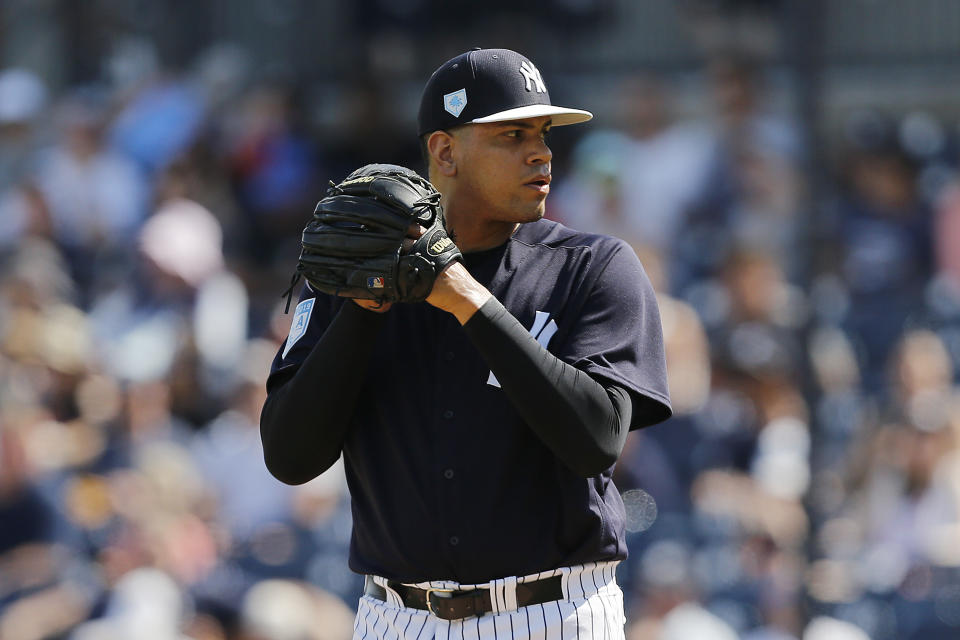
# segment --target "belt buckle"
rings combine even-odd
[[[426,591],[426,609],[432,614],[438,617],[442,617],[433,607],[431,600],[431,593],[436,592],[453,594],[458,590],[454,589],[428,588]],[[447,598],[451,598],[453,596],[444,596]]]

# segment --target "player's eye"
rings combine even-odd
[[[522,133],[522,130],[518,129],[513,129],[515,130],[509,130],[504,133],[508,137],[517,138],[521,137]]]

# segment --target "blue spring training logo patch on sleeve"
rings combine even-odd
[[[284,359],[291,349],[300,338],[306,333],[314,304],[316,298],[311,298],[301,301],[296,307],[288,337],[285,346],[282,356]]]

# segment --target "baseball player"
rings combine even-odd
[[[615,566],[626,557],[624,505],[610,475],[629,431],[670,417],[660,319],[654,293],[633,249],[619,239],[576,231],[542,218],[551,180],[551,152],[545,140],[551,127],[589,121],[590,112],[552,105],[542,75],[528,58],[506,49],[473,49],[446,62],[429,78],[422,95],[418,123],[431,181],[441,194],[449,232],[464,255],[437,275],[425,303],[383,305],[320,293],[306,285],[294,313],[290,335],[273,362],[260,426],[267,466],[278,479],[291,484],[306,482],[330,467],[342,454],[352,499],[353,527],[349,566],[367,577],[355,624],[355,638],[401,640],[623,638],[623,596],[615,580]]]

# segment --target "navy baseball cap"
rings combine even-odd
[[[448,60],[432,74],[423,91],[418,116],[418,135],[469,123],[496,122],[551,115],[553,127],[587,121],[593,117],[589,111],[552,105],[548,92],[539,71],[527,57],[508,49],[486,49],[476,48]]]

